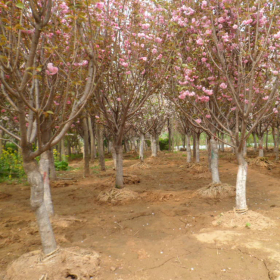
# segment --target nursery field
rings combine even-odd
[[[34,213],[30,210],[29,199],[29,186],[24,184],[19,185],[4,183],[0,184],[0,279],[26,280],[59,279],[133,280],[197,280],[201,279],[214,280],[255,280],[280,279],[280,163],[274,163],[272,152],[267,154],[267,161],[254,161],[255,155],[249,150],[248,155],[249,166],[248,170],[247,193],[249,211],[242,216],[234,212],[235,199],[234,194],[230,192],[212,197],[205,197],[198,190],[209,185],[211,181],[211,174],[207,167],[207,152],[201,153],[201,164],[187,164],[185,152],[161,152],[157,158],[146,157],[145,164],[139,164],[136,153],[124,154],[125,189],[120,190],[112,189],[114,185],[114,172],[112,159],[106,161],[107,171],[100,171],[97,160],[91,164],[91,177],[83,178],[83,160],[70,161],[70,170],[57,172],[58,180],[52,183],[52,193],[55,211],[52,221],[57,241],[65,259],[72,257],[72,267],[68,267],[63,260],[55,265],[55,271],[63,271],[64,275],[47,275],[39,271],[32,272],[31,252],[41,250],[41,243]],[[228,152],[220,153],[220,176],[223,183],[234,186],[237,172],[237,163],[234,155]],[[91,252],[95,259],[91,264],[91,272],[86,272],[86,258],[81,262],[75,264],[74,255],[87,256],[86,251]],[[19,270],[9,268],[5,279],[8,265],[26,253],[24,266]]]

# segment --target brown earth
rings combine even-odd
[[[241,216],[233,211],[235,198],[231,196],[225,197],[205,198],[195,195],[199,189],[209,185],[211,178],[206,166],[206,154],[202,154],[202,162],[198,166],[186,164],[185,152],[171,153],[161,152],[159,158],[147,158],[145,168],[141,168],[133,154],[125,156],[124,170],[127,180],[124,191],[116,192],[112,189],[114,183],[112,177],[114,173],[111,160],[106,162],[108,169],[102,173],[96,163],[91,165],[92,174],[90,178],[82,178],[82,161],[71,162],[71,171],[58,172],[58,177],[63,178],[52,183],[52,193],[56,215],[52,221],[57,240],[60,246],[60,252],[73,252],[73,250],[85,250],[98,253],[99,258],[95,265],[99,266],[92,275],[78,277],[80,269],[86,275],[85,268],[77,260],[75,267],[76,271],[69,271],[58,279],[134,280],[197,280],[201,279],[214,280],[218,279],[231,280],[257,280],[276,279],[280,274],[280,231],[279,227],[280,211],[280,163],[268,164],[269,168],[253,164],[249,166],[247,199],[250,212]],[[24,258],[28,269],[32,268],[32,259],[40,249],[40,240],[34,214],[29,208],[29,187],[26,185],[0,184],[0,279],[4,279],[8,264],[16,260],[9,269],[21,274],[21,269],[15,269],[17,262]],[[228,153],[220,153],[220,173],[222,182],[234,187],[236,178],[237,168],[234,156]],[[38,274],[29,272],[30,276],[22,276],[22,280],[57,279],[50,275],[39,278]],[[59,272],[66,267],[67,256],[54,266]],[[9,275],[10,279],[21,279],[14,276]],[[272,154],[269,160],[273,163]],[[23,254],[28,254],[20,259]]]

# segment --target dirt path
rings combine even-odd
[[[256,280],[275,279],[280,274],[279,233],[280,205],[279,201],[280,193],[279,183],[280,167],[275,167],[272,172],[273,176],[266,170],[253,167],[249,167],[248,186],[248,205],[250,209],[271,219],[276,224],[272,227],[262,228],[262,220],[254,220],[249,216],[243,227],[224,228],[222,224],[212,225],[216,216],[222,216],[234,207],[234,197],[222,199],[203,199],[193,195],[195,191],[211,182],[209,172],[199,172],[186,168],[184,153],[163,154],[157,159],[147,159],[145,168],[131,167],[136,164],[136,160],[125,160],[125,173],[140,179],[140,183],[133,184],[133,180],[125,187],[139,195],[137,200],[118,203],[111,202],[101,203],[97,201],[97,194],[111,186],[113,173],[111,160],[106,163],[110,170],[100,173],[98,167],[92,166],[93,176],[87,180],[82,178],[81,162],[72,163],[73,171],[58,175],[76,179],[55,182],[52,190],[55,209],[57,216],[53,221],[57,240],[62,247],[78,246],[84,248],[90,248],[100,253],[101,264],[95,280],[146,280],[205,279],[214,280],[219,279]],[[4,271],[8,263],[23,254],[40,248],[40,242],[34,216],[29,207],[29,186],[2,185],[0,187],[1,198],[0,223],[0,271]],[[234,185],[237,169],[234,160],[222,159],[220,163],[221,181]],[[206,165],[206,155],[201,162]]]

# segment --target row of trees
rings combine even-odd
[[[278,112],[280,15],[278,1],[255,1],[223,0],[172,2],[164,1],[158,2],[111,0],[97,3],[89,0],[43,1],[0,1],[0,50],[1,112],[0,129],[15,139],[21,150],[24,168],[31,186],[31,205],[36,214],[42,240],[44,253],[48,254],[57,248],[49,218],[53,212],[49,187],[48,174],[51,148],[62,140],[68,129],[82,129],[85,140],[85,155],[89,159],[89,138],[93,139],[92,123],[94,118],[98,129],[98,139],[106,132],[112,141],[112,151],[116,164],[116,187],[123,187],[122,142],[129,133],[140,135],[143,143],[143,136],[148,130],[152,137],[152,152],[156,156],[157,139],[165,121],[173,116],[180,120],[182,130],[187,136],[188,157],[190,161],[189,137],[192,130],[196,136],[196,156],[199,160],[199,135],[203,132],[207,133],[211,147],[211,168],[214,182],[219,182],[217,140],[232,146],[236,154],[239,166],[236,187],[236,207],[239,212],[247,211],[246,192],[247,165],[244,155],[245,142],[253,132],[261,139],[268,126],[272,124],[277,142],[279,137],[279,116]],[[102,154],[102,145],[99,139],[98,153]],[[40,155],[40,164],[34,159]],[[225,136],[232,141],[225,142]]]

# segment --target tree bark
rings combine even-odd
[[[66,161],[65,145],[65,138],[64,136],[61,140],[61,159],[62,161]]]
[[[99,160],[101,171],[106,171],[105,162],[104,152],[103,141],[103,127],[100,125],[99,125],[95,127],[97,127],[97,138],[98,150]]]
[[[28,162],[24,160],[24,169],[26,173],[28,178],[28,182],[30,183],[31,187],[31,196],[30,200],[31,206],[35,212],[40,234],[44,254],[48,254],[56,250],[57,246],[52,228],[47,210],[44,201],[44,185],[42,176],[39,170],[38,164],[35,159]]]
[[[263,146],[264,135],[263,134],[259,136],[259,157],[264,157],[264,153]]]
[[[192,134],[188,133],[186,135],[186,147],[187,159],[187,163],[190,163],[191,161],[191,135]]]
[[[95,141],[95,137],[93,129],[93,124],[91,120],[91,118],[89,115],[88,120],[89,131],[90,139],[90,158],[91,162],[95,162],[94,161],[96,157],[96,150]]]
[[[157,144],[155,135],[151,135],[151,145],[152,157],[157,157]]]
[[[253,134],[254,142],[254,152],[257,152],[257,144],[256,133],[251,133]]]
[[[220,148],[221,152],[224,152],[225,151],[224,146],[224,142],[221,142],[221,150]],[[224,133],[221,133],[221,139],[224,140]]]
[[[195,160],[196,158],[196,163],[199,163],[200,161],[200,151],[199,147],[200,141],[200,133],[197,133],[195,134],[196,138],[196,145],[195,147],[196,151],[196,155]]]
[[[144,159],[144,149],[145,135],[143,134],[141,134],[140,137],[139,153],[139,158],[143,163]]]
[[[41,174],[43,178],[44,196],[44,201],[46,208],[47,211],[49,215],[50,216],[54,214],[54,210],[52,200],[50,186],[49,170],[50,170],[49,151],[45,151],[47,152],[42,153],[40,157],[39,165],[39,169]]]
[[[110,147],[110,151],[112,155],[114,166],[114,168],[112,169],[116,170],[116,164],[117,166],[116,159],[116,153],[115,148],[112,143],[111,140],[109,143]]]
[[[84,177],[88,177],[90,174],[90,162],[89,145],[89,139],[88,126],[86,117],[85,116],[82,120],[83,129],[84,133],[84,151],[83,155],[84,165]]]
[[[279,127],[274,127],[274,144],[275,160],[278,161],[279,161]]]
[[[116,156],[116,178],[115,187],[120,189],[124,187],[123,176],[123,150],[122,145],[120,145],[113,147],[115,148]]]
[[[169,144],[168,149],[169,151],[173,151],[173,137],[172,124],[170,119],[168,119],[168,132]]]
[[[193,132],[193,158],[195,161],[196,157],[196,134],[197,133]]]
[[[0,128],[0,157],[2,154],[3,146],[2,142],[3,143],[2,139],[3,137],[3,132]]]
[[[56,175],[55,164],[53,152],[53,148],[51,148],[48,152],[49,157],[50,173],[50,180],[56,180]]]
[[[267,152],[269,150],[268,145],[269,136],[268,138],[269,135],[269,132],[267,129],[266,134],[266,150]]]
[[[218,166],[218,145],[216,140],[212,137],[210,141],[211,157],[211,167],[212,179],[212,183],[220,183],[219,171]]]
[[[243,151],[239,151],[237,152],[236,152],[238,164],[238,171],[236,185],[236,209],[242,211],[242,210],[246,211],[247,207],[246,198],[246,187],[247,173],[247,169],[248,165],[243,156]]]

